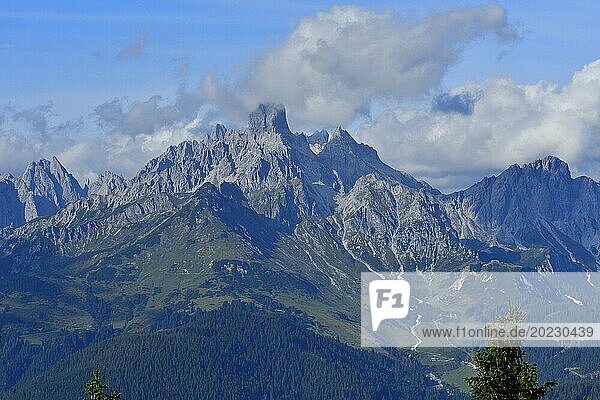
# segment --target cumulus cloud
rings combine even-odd
[[[57,124],[52,120],[55,116],[52,104],[49,103],[26,109],[18,109],[12,106],[1,106],[5,116],[5,121],[0,127],[0,173],[9,172],[16,174],[20,173],[28,163],[46,155],[50,157],[66,145],[64,143],[72,141],[68,137],[69,133],[81,129],[82,120],[66,121]]]
[[[127,177],[132,176],[148,161],[161,153],[169,146],[188,140],[201,139],[208,129],[216,123],[213,111],[209,109],[194,109],[193,115],[186,96],[193,96],[186,91],[173,104],[157,105],[158,99],[151,98],[145,101],[125,105],[119,100],[106,103],[97,108],[92,118],[56,122],[52,119],[46,119],[44,128],[35,133],[21,122],[25,115],[32,114],[38,107],[27,110],[8,110],[8,120],[20,123],[3,124],[0,128],[0,172],[10,172],[15,175],[19,175],[31,161],[57,156],[69,170],[83,183],[89,179],[94,179],[99,173],[108,169]],[[160,115],[144,126],[143,119],[151,116],[154,111]],[[106,134],[93,131],[101,120]],[[45,114],[51,114],[51,106]],[[165,121],[163,125],[155,121]],[[181,102],[188,105],[177,105]],[[171,113],[176,114],[176,119]]]
[[[184,86],[180,86],[173,103],[164,103],[163,98],[158,95],[152,96],[146,100],[129,102],[125,99],[115,99],[97,106],[94,110],[93,115],[101,128],[108,132],[121,134],[129,136],[135,136],[141,134],[151,134],[163,128],[168,127],[174,124],[192,120],[204,105],[204,97],[196,91],[188,91]]]
[[[130,43],[128,44],[119,51],[116,57],[118,61],[131,60],[135,60],[140,59],[146,56],[146,52],[147,36],[145,30],[140,29],[136,34]]]
[[[432,110],[435,111],[450,113],[460,113],[458,114],[468,115],[472,114],[474,105],[478,98],[478,94],[464,91],[454,93],[444,93],[436,95],[433,99],[432,104]]]
[[[96,117],[97,122],[100,127],[107,130],[111,130],[116,129],[121,126],[123,119],[123,107],[120,99],[115,99],[114,100],[103,103],[95,107],[93,115]]]
[[[14,113],[12,117],[13,121],[23,123],[31,130],[36,133],[42,134],[46,134],[48,126],[48,119],[52,112],[52,102],[48,103]]]
[[[449,67],[460,59],[464,45],[491,32],[504,41],[516,38],[515,31],[508,22],[505,10],[496,4],[487,6],[462,8],[436,14],[415,22],[404,20],[395,12],[377,13],[353,6],[335,7],[330,11],[319,13],[314,17],[303,19],[284,44],[267,51],[248,68],[246,77],[232,83],[214,74],[206,77],[203,83],[204,93],[223,110],[238,118],[243,117],[260,102],[275,102],[285,104],[294,123],[302,127],[329,126],[349,123],[358,115],[368,113],[372,102],[379,99],[408,99],[421,98],[439,83]]]
[[[99,173],[108,169],[126,177],[134,175],[146,162],[164,152],[168,146],[176,144],[186,140],[196,140],[201,138],[205,126],[213,121],[207,120],[208,116],[199,116],[189,121],[176,123],[149,133],[140,133],[133,135],[114,133],[101,137],[95,137],[82,141],[77,141],[65,146],[55,153],[67,168],[81,180],[94,179]]]
[[[67,135],[72,134],[76,134],[80,133],[83,129],[85,124],[83,116],[75,120],[68,120],[60,123],[52,128],[54,132],[61,134],[65,134]]]
[[[524,86],[504,77],[466,85],[432,97],[445,73],[462,57],[464,47],[481,37],[492,35],[504,42],[517,38],[503,8],[496,5],[461,8],[430,15],[421,19],[408,20],[393,12],[379,13],[356,7],[336,7],[301,21],[282,44],[267,50],[247,65],[243,75],[227,80],[217,73],[207,75],[198,89],[188,90],[186,84],[189,66],[185,59],[173,60],[174,74],[180,85],[175,100],[170,103],[158,95],[144,100],[114,99],[98,106],[87,119],[52,124],[52,104],[41,105],[30,109],[4,111],[4,124],[0,130],[0,169],[18,174],[30,160],[56,155],[80,178],[91,177],[107,168],[126,176],[132,175],[149,159],[159,154],[169,145],[198,137],[217,121],[207,104],[216,105],[219,115],[242,121],[261,102],[285,103],[292,126],[299,128],[318,128],[350,123],[369,112],[373,103],[409,105],[411,100],[431,99],[430,105],[420,108],[399,108],[388,111],[358,129],[357,138],[376,147],[386,161],[421,178],[446,191],[467,186],[487,174],[495,173],[516,162],[526,162],[552,153],[568,161],[576,172],[599,177],[600,169],[594,161],[600,154],[600,82],[600,61],[588,65],[574,75],[572,81],[563,87],[545,81]],[[142,29],[116,57],[121,60],[144,57],[147,39]],[[101,133],[81,134],[97,126],[101,127]]]
[[[600,156],[600,59],[575,72],[570,83],[563,86],[543,81],[532,84],[518,84],[508,78],[494,78],[478,83],[472,83],[435,98],[431,108],[414,110],[398,109],[384,113],[374,121],[358,128],[357,137],[378,149],[383,159],[400,169],[406,170],[446,191],[468,186],[485,175],[498,172],[515,163],[525,163],[552,153],[570,163],[574,174],[585,174],[596,178],[600,177],[600,166],[597,162]]]
[[[0,174],[5,172],[18,173],[22,172],[27,162],[40,158],[40,149],[41,143],[36,139],[32,140],[23,135],[15,134],[14,132],[6,131],[0,131]]]

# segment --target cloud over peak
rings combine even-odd
[[[462,8],[435,14],[417,21],[407,21],[394,12],[378,13],[352,6],[336,7],[303,20],[284,43],[265,52],[249,67],[245,78],[232,82],[211,74],[203,81],[203,88],[207,97],[230,115],[239,119],[261,102],[285,103],[295,123],[301,127],[330,126],[349,123],[359,115],[368,113],[372,102],[379,99],[408,99],[421,98],[437,86],[449,67],[459,60],[464,46],[470,41],[491,33],[503,40],[510,40],[516,37],[514,29],[507,21],[506,11],[496,4],[487,6]]]
[[[445,191],[466,187],[486,174],[496,173],[511,164],[528,162],[552,153],[569,162],[576,174],[583,174],[596,178],[600,177],[600,168],[597,162],[600,155],[600,59],[587,65],[573,74],[571,82],[564,86],[544,81],[531,84],[519,84],[508,78],[499,77],[453,89],[442,102],[444,110],[440,110],[439,104],[431,109],[408,110],[397,109],[386,112],[376,120],[359,128],[358,137],[381,151],[382,158],[396,167],[410,172]],[[469,112],[454,112],[453,107],[463,107],[462,100],[454,97],[462,93],[477,93],[476,101],[472,102]]]

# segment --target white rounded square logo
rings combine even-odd
[[[383,320],[390,319],[402,319],[408,316],[410,295],[410,284],[405,280],[374,280],[369,283],[370,308],[372,320],[372,330],[376,332],[380,324]]]

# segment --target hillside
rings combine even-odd
[[[123,335],[93,345],[66,358],[44,373],[27,380],[2,397],[7,400],[19,399],[38,400],[50,398],[78,398],[82,393],[82,385],[97,362],[105,369],[111,386],[124,393],[124,399],[186,400],[191,398],[230,399],[387,399],[398,398],[419,400],[448,398],[444,392],[435,388],[435,382],[427,378],[425,369],[412,357],[404,353],[394,352],[389,355],[355,349],[336,340],[313,332],[311,327],[297,317],[289,314],[276,314],[236,303],[212,312],[199,313],[193,317],[193,321],[175,328],[161,329],[152,333]],[[157,324],[168,325],[168,318]],[[456,395],[450,398],[461,399]]]
[[[128,180],[106,171],[97,181],[82,187],[58,160],[34,162],[22,176],[1,175],[0,185],[0,330],[28,349],[20,362],[22,373],[6,374],[5,386],[10,386],[55,364],[69,354],[113,335],[114,344],[151,333],[153,321],[166,309],[190,314],[218,308],[234,299],[268,309],[296,309],[324,335],[336,336],[344,343],[358,346],[360,323],[360,273],[371,270],[406,271],[510,270],[515,271],[597,271],[599,263],[600,184],[586,177],[573,178],[566,163],[552,157],[509,168],[500,175],[489,177],[461,192],[445,194],[382,162],[374,149],[358,143],[343,128],[307,135],[290,131],[283,107],[265,104],[250,115],[245,129],[228,129],[220,124],[202,141],[189,141],[171,147]],[[468,370],[468,360],[444,365],[429,362],[426,356],[419,358],[428,372],[453,377]],[[76,342],[55,347],[44,363],[32,362],[36,350],[26,346],[51,344],[65,339]],[[564,362],[563,368],[592,368],[587,374],[594,374],[600,367]],[[590,382],[572,373],[566,377],[580,380],[587,387]],[[154,332],[151,337],[162,341],[163,333]]]

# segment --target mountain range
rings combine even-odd
[[[242,300],[275,310],[297,310],[311,319],[323,332],[352,344],[359,343],[360,309],[360,272],[430,270],[597,271],[600,264],[600,184],[587,177],[572,178],[568,165],[553,155],[524,165],[513,165],[497,176],[487,177],[465,190],[447,194],[383,163],[373,148],[356,142],[342,127],[309,135],[291,132],[283,106],[262,105],[250,115],[245,129],[229,129],[219,124],[202,140],[179,143],[148,163],[130,180],[108,171],[83,187],[55,158],[31,163],[21,176],[0,175],[0,327],[41,343],[61,330],[86,331],[104,328],[133,333],[147,328],[162,310],[211,310],[230,300]]]
[[[205,140],[184,142],[168,148],[163,154],[149,162],[130,180],[108,171],[101,174],[97,180],[82,187],[56,158],[31,163],[19,178],[6,173],[0,176],[0,226],[4,231],[4,243],[38,231],[43,227],[65,232],[82,222],[75,215],[97,212],[101,204],[116,209],[142,203],[152,196],[159,202],[167,197],[158,195],[193,193],[204,185],[234,184],[241,192],[246,206],[292,232],[303,221],[319,219],[337,232],[334,236],[352,257],[371,268],[400,269],[458,268],[471,263],[498,261],[539,268],[597,270],[599,264],[600,224],[600,184],[587,177],[572,178],[567,164],[553,155],[521,166],[515,164],[497,176],[487,177],[464,191],[444,194],[404,172],[398,171],[382,162],[373,148],[358,143],[342,128],[318,131],[311,135],[291,133],[283,106],[261,105],[249,118],[246,129],[230,130],[218,124]],[[59,238],[52,238],[53,244],[61,248],[65,243]],[[119,225],[118,221],[106,222],[113,228]]]

